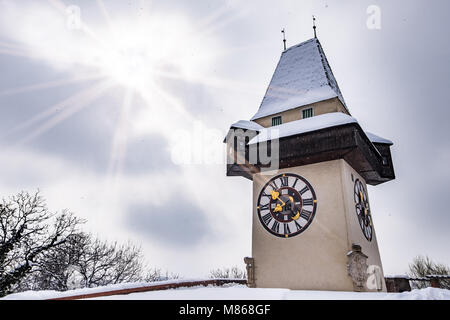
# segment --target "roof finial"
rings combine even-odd
[[[284,48],[284,52],[286,49],[286,40],[285,35],[285,31],[284,27],[281,31],[283,34],[283,38]]]
[[[314,34],[314,38],[317,38],[316,29],[316,27],[315,22],[316,18],[313,14],[312,18],[313,16],[313,26]]]

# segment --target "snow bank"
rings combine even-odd
[[[278,289],[254,288],[249,288],[244,285],[230,285],[222,287],[212,287],[214,286],[202,287],[173,289],[161,291],[155,291],[140,293],[135,293],[127,295],[95,298],[93,299],[114,300],[121,300],[125,299],[130,300],[450,300],[450,290],[430,288],[401,293],[366,293],[330,291],[312,291],[300,290]]]
[[[92,288],[86,288],[64,291],[47,290],[37,291],[26,291],[18,293],[11,294],[6,296],[0,299],[13,300],[35,300],[50,299],[83,295],[97,293],[102,292],[119,290],[145,287],[186,282],[193,281],[204,281],[207,279],[169,279],[171,280],[148,282],[141,282],[123,283]]]
[[[249,288],[245,285],[233,284],[228,284],[220,287],[212,286],[203,287],[203,286],[144,292],[93,298],[91,299],[110,300],[450,300],[450,290],[440,289],[435,288],[417,289],[410,292],[396,293],[366,293],[331,291],[318,291],[298,290],[263,288]],[[35,300],[72,296],[97,292],[108,291],[145,285],[148,287],[149,283],[141,284],[130,284],[116,285],[98,288],[74,290],[65,292],[47,291],[39,291],[35,292],[31,291],[10,295],[3,298],[13,300]],[[173,279],[166,282],[158,282],[158,284],[167,283],[174,283]]]

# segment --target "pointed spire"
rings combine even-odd
[[[281,112],[314,103],[334,98],[338,98],[342,105],[347,109],[344,99],[318,39],[314,38],[293,46],[283,52],[278,63],[266,92],[258,110],[251,120],[255,120],[268,116],[277,114]]]
[[[316,22],[316,18],[313,14],[312,18],[313,16],[313,26],[314,34],[314,38],[317,38],[316,29],[315,20]]]
[[[283,35],[284,50],[285,52],[286,50],[286,40],[285,35],[285,31],[284,27],[281,31],[281,32]]]

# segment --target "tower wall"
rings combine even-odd
[[[348,259],[347,254],[351,249],[353,243],[361,245],[363,253],[368,256],[368,264],[375,264],[382,268],[375,235],[370,243],[364,238],[355,213],[353,199],[353,183],[350,175],[363,179],[343,160],[334,160],[308,165],[284,169],[264,174],[256,174],[253,178],[253,214],[252,237],[252,256],[254,260],[256,287],[300,289],[305,290],[329,290],[354,291],[353,279],[348,275],[347,267]],[[317,199],[317,210],[311,225],[302,233],[294,237],[285,239],[274,236],[265,230],[257,216],[256,205],[259,193],[267,181],[277,174],[289,172],[300,175],[309,181],[316,193]],[[383,290],[385,286],[383,281]]]
[[[386,285],[384,280],[384,276],[381,259],[379,251],[375,228],[373,230],[372,240],[368,241],[364,236],[359,225],[355,209],[354,192],[354,180],[359,179],[363,184],[365,189],[367,190],[367,186],[364,180],[346,161],[342,160],[341,162],[342,182],[342,188],[344,196],[344,204],[345,208],[349,243],[350,245],[354,243],[360,245],[363,253],[368,256],[367,263],[370,266],[375,266],[379,267],[382,289],[382,291],[386,291]],[[369,202],[370,204],[370,197]]]

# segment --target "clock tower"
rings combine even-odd
[[[390,149],[393,142],[363,130],[356,119],[352,117],[318,39],[314,38],[284,50],[257,113],[249,120],[241,120],[232,124],[226,139],[228,160],[226,176],[241,176],[253,181],[252,256],[246,258],[249,286],[265,288],[283,288],[307,290],[386,291],[381,262],[367,189],[367,185],[376,185],[395,179]]]

